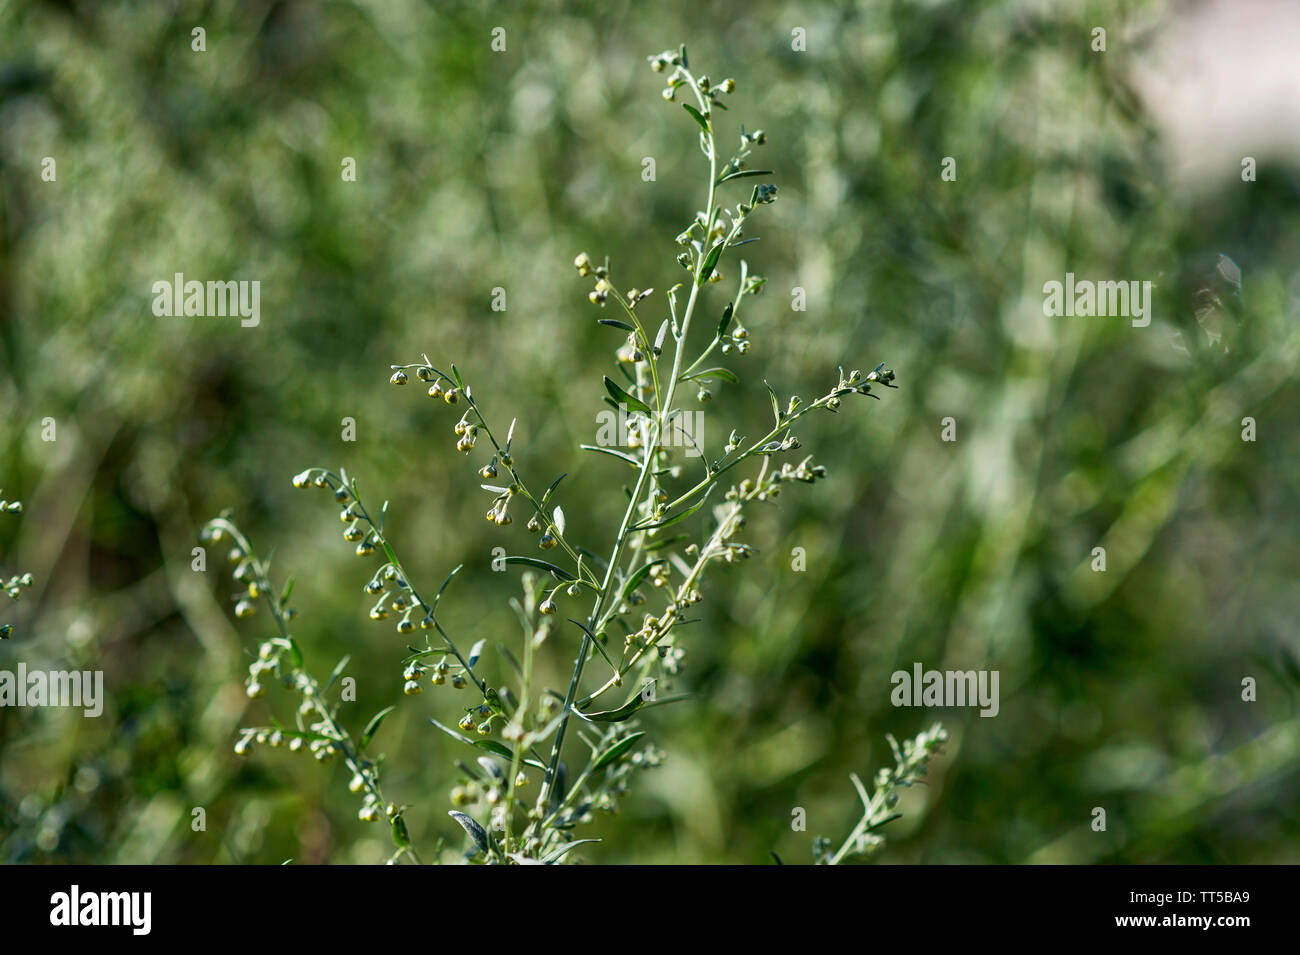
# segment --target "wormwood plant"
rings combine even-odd
[[[736,82],[692,73],[684,47],[648,58],[654,71],[668,74],[663,97],[673,103],[680,94],[708,168],[704,207],[677,237],[683,279],[656,300],[651,289],[617,288],[608,261],[598,264],[584,252],[573,261],[579,275],[592,281],[589,302],[618,316],[597,319],[627,335],[617,354],[620,381],[604,376],[605,399],[630,425],[620,447],[581,444],[580,449],[608,456],[631,482],[621,515],[604,545],[588,546],[569,535],[556,478],[540,489],[513,449],[514,422],[501,432],[456,364],[440,367],[427,356],[390,367],[392,385],[418,382],[438,406],[461,412],[452,425],[456,450],[474,459],[488,505],[485,518],[504,532],[520,516],[525,532],[506,532],[515,548],[531,538],[545,557],[513,553],[503,561],[523,567],[521,597],[510,602],[523,633],[519,653],[500,646],[510,683],[482,660],[483,639],[466,650],[440,623],[438,605],[459,567],[433,593],[420,589],[404,568],[386,522],[387,503],[374,510],[346,471],[311,467],[292,478],[295,487],[327,490],[340,508],[344,539],[378,564],[364,585],[374,621],[392,620],[409,645],[401,662],[404,693],[415,697],[429,684],[461,691],[428,721],[477,757],[456,763],[460,782],[451,790],[452,816],[471,838],[468,858],[489,862],[556,863],[585,841],[574,832],[596,812],[613,811],[635,777],[664,758],[637,726],[642,711],[683,698],[663,694],[684,665],[683,629],[701,599],[707,569],[748,559],[754,548],[738,538],[753,505],[775,501],[787,486],[822,481],[827,473],[808,456],[796,459],[798,422],[815,411],[836,412],[846,399],[893,387],[893,370],[839,372],[834,385],[815,401],[781,400],[769,385],[772,423],[755,439],[733,431],[716,455],[693,435],[680,398],[691,387],[700,402],[712,399],[711,386],[739,381],[735,372],[709,359],[745,356],[752,344],[741,319],[745,303],[762,291],[765,282],[740,259],[734,298],[705,319],[705,290],[723,281],[722,266],[754,238],[745,236],[751,217],[777,197],[776,185],[748,182],[771,172],[749,167],[750,154],[768,138],[762,130],[744,131],[728,156],[719,150],[715,122]],[[403,821],[407,808],[389,801],[380,786],[380,759],[367,750],[392,705],[375,714],[358,734],[346,727],[333,688],[347,665],[345,657],[322,684],[306,670],[302,650],[290,633],[292,578],[281,591],[271,586],[269,568],[228,515],[205,525],[205,540],[231,538],[236,617],[247,617],[264,601],[276,628],[248,670],[247,693],[260,698],[273,677],[299,696],[296,720],[243,729],[235,751],[245,755],[256,743],[310,752],[321,762],[341,759],[361,800],[360,819],[391,822],[396,861],[421,861]],[[831,863],[879,848],[879,828],[896,816],[897,789],[915,783],[946,736],[938,725],[895,750],[896,766],[877,775],[873,796],[853,777],[865,807],[861,820],[838,849],[822,838],[813,846],[816,861]],[[571,651],[577,646],[567,688],[537,686],[534,663],[539,653]],[[650,312],[662,315],[654,334]]]
[[[30,573],[14,574],[0,584],[8,596],[15,601],[19,599],[23,587],[31,587],[34,579]],[[21,514],[23,507],[20,501],[6,501],[0,498],[0,513],[7,514]],[[8,639],[14,630],[11,623],[0,624],[0,639]]]

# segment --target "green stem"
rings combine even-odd
[[[615,574],[620,565],[629,530],[654,465],[659,440],[670,413],[690,327],[701,285],[697,280],[693,280],[681,327],[675,341],[673,366],[645,453],[643,464],[633,493],[623,516],[601,588],[597,595],[574,667],[539,800],[544,810],[551,794],[574,701],[590,649],[592,628],[601,617],[602,610]],[[716,214],[716,151],[710,118],[708,136],[710,169],[705,231],[705,241],[701,243],[693,274],[698,280],[707,252],[707,242]],[[694,78],[684,66],[680,67],[707,118],[709,111]]]

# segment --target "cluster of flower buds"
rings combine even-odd
[[[684,65],[684,60],[682,54],[683,50],[670,50],[646,57],[652,69],[655,72],[663,72],[667,67],[671,66],[675,67]]]
[[[897,388],[893,383],[896,373],[891,369],[886,369],[883,362],[864,377],[859,370],[854,370],[846,377],[841,368],[840,375],[840,381],[836,391],[840,393],[852,391],[871,396],[871,384],[879,384],[889,388]]]
[[[302,738],[294,736],[288,736],[279,729],[271,728],[260,728],[262,729],[246,730],[234,746],[234,750],[237,755],[244,756],[249,754],[253,745],[258,744],[268,745],[274,748],[282,748],[286,746],[292,751],[298,751],[302,744]]]
[[[650,288],[642,290],[634,288],[628,290],[625,295],[629,308],[634,308],[654,292],[654,288]]]
[[[514,493],[511,489],[507,489],[495,498],[490,508],[486,513],[487,521],[498,526],[508,526],[513,522],[508,510],[509,504]],[[479,473],[485,476],[490,476],[484,473],[489,469],[485,468]]]
[[[477,440],[478,426],[470,424],[464,415],[457,423],[453,429],[458,438],[455,449],[463,453],[467,453],[473,449]]]
[[[717,104],[720,96],[734,93],[737,87],[736,81],[729,77],[715,84],[707,75],[703,75],[694,80],[696,89],[711,104]],[[685,66],[681,55],[670,51],[646,58],[654,72],[664,72],[669,66],[678,67]],[[689,80],[682,70],[674,70],[661,94],[665,100],[671,102],[675,100],[677,90],[688,84]]]
[[[780,471],[772,475],[771,479],[774,484],[784,481],[794,480],[806,483],[812,483],[827,476],[826,467],[819,465],[810,466],[811,458],[806,458],[795,467],[788,462],[783,463]]]
[[[609,295],[613,291],[613,287],[608,280],[608,270],[606,266],[595,266],[586,251],[575,257],[573,263],[579,274],[584,277],[594,275],[597,280],[595,286],[588,296],[591,303],[604,307]],[[633,305],[642,298],[651,293],[652,289],[642,293],[638,292],[634,295],[629,295],[629,302]]]
[[[871,390],[873,384],[879,384],[888,388],[897,388],[894,384],[895,374],[892,369],[886,369],[882,363],[864,377],[860,371],[855,369],[846,376],[841,367],[837,386],[820,403],[834,413],[841,405],[841,396],[856,393],[878,398]]]
[[[416,365],[416,376],[420,381],[429,383],[428,396],[435,398],[441,397],[448,404],[454,404],[458,402],[460,395],[459,390],[452,381],[445,378],[429,365]],[[398,386],[405,385],[409,379],[406,368],[402,366],[390,366],[395,369],[390,378],[390,383]]]
[[[232,578],[235,584],[242,588],[242,592],[235,595],[235,616],[242,619],[251,616],[255,613],[257,600],[265,595],[269,586],[260,564],[245,553],[242,547],[235,546],[228,552],[228,560],[234,567]],[[220,528],[212,527],[207,530],[208,540],[215,542],[220,540],[224,535]],[[285,611],[286,620],[295,615],[290,611]]]
[[[546,550],[552,549],[558,545],[558,538],[551,532],[551,528],[538,513],[534,513],[525,524],[525,529],[532,533],[540,533],[538,544],[541,549]]]
[[[387,619],[392,612],[402,615],[396,627],[398,634],[409,634],[415,631],[417,612],[425,609],[408,584],[391,562],[381,567],[363,587],[365,593],[372,596],[378,596],[378,600],[368,613],[371,620],[380,621]],[[434,627],[431,615],[425,613],[419,621],[419,628],[428,630]]]
[[[445,658],[430,666],[426,666],[417,661],[410,662],[404,669],[402,675],[404,682],[403,690],[406,695],[417,695],[423,691],[422,681],[426,673],[430,675],[430,682],[436,687],[450,682],[455,689],[464,689],[468,684],[463,668],[456,668],[455,673]]]
[[[241,757],[249,755],[254,744],[264,744],[276,748],[286,748],[291,752],[301,752],[305,747],[320,763],[330,762],[340,751],[333,739],[320,738],[327,726],[324,722],[312,725],[311,738],[299,734],[285,732],[275,728],[246,729],[234,746],[234,752]],[[311,706],[305,702],[303,706]]]
[[[461,729],[467,732],[476,732],[484,737],[492,734],[492,722],[496,715],[492,707],[485,702],[469,710],[461,719],[458,724]]]
[[[358,818],[364,822],[378,822],[382,815],[392,820],[401,812],[396,805],[392,803],[384,804],[381,812],[382,799],[373,791],[367,791],[362,807],[358,812]]]
[[[478,758],[477,762],[484,772],[484,777],[468,776],[475,772],[470,766],[460,765],[469,778],[451,790],[451,803],[459,808],[482,801],[492,808],[490,822],[493,829],[504,829],[509,821],[505,806],[501,804],[504,792],[508,787],[507,773],[493,760],[485,756]],[[516,775],[514,782],[516,790],[525,787],[530,783],[527,775],[520,770]]]
[[[741,355],[747,354],[751,347],[748,330],[738,324],[721,338],[721,353],[728,356],[734,351]]]
[[[3,585],[6,593],[13,599],[17,600],[23,587],[31,587],[33,583],[33,576],[29,573],[22,573],[24,574],[11,576]]]
[[[641,625],[639,629],[628,633],[625,638],[625,644],[628,649],[633,650],[651,646],[658,642],[672,626],[675,616],[675,610],[664,613],[663,620],[651,614],[645,614]]]
[[[625,344],[618,349],[616,356],[619,361],[626,364],[634,364],[645,360],[645,355],[640,346],[637,333],[633,332],[628,334]]]
[[[383,815],[392,820],[400,813],[400,809],[393,803],[385,803],[380,795],[376,768],[369,760],[361,762],[349,783],[349,790],[354,793],[365,793],[362,805],[358,812],[358,818],[364,822],[377,822]]]
[[[264,696],[266,691],[263,679],[268,675],[280,679],[287,687],[294,683],[294,674],[284,666],[284,656],[289,650],[290,645],[287,639],[280,639],[264,641],[260,646],[257,658],[249,665],[246,683],[246,694],[251,700]]]

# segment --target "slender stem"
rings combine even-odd
[[[710,117],[708,134],[710,174],[706,212],[705,237],[697,254],[690,294],[679,331],[675,338],[673,367],[645,449],[644,458],[637,482],[622,519],[602,585],[591,612],[571,678],[539,801],[544,810],[553,787],[568,724],[590,647],[592,628],[600,618],[616,572],[620,566],[630,527],[653,469],[660,437],[670,414],[691,323],[701,285],[698,279],[708,252],[707,243],[717,211],[715,207],[717,179],[716,150]],[[684,66],[678,66],[701,105],[701,113],[709,118],[710,111],[699,91],[697,81]]]

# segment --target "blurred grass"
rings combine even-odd
[[[1000,670],[1001,714],[943,713],[955,736],[927,787],[910,792],[884,857],[893,862],[1297,862],[1297,419],[1297,162],[1266,165],[1247,190],[1230,169],[1221,185],[1192,194],[1167,182],[1159,134],[1128,82],[1123,29],[1173,14],[1159,3],[786,3],[540,4],[489,12],[472,3],[2,3],[0,8],[0,487],[27,503],[23,520],[0,524],[0,557],[37,576],[0,666],[102,667],[111,694],[103,719],[0,708],[0,859],[31,862],[383,861],[386,836],[358,822],[340,769],[281,754],[234,757],[234,729],[289,700],[246,701],[241,671],[266,621],[233,627],[219,568],[189,570],[197,527],[225,506],[298,584],[299,637],[320,676],[347,652],[360,689],[356,724],[400,696],[399,642],[366,619],[365,578],[325,501],[290,489],[290,475],[311,464],[346,467],[388,511],[409,570],[429,586],[466,561],[442,611],[452,634],[513,641],[516,575],[484,572],[501,534],[485,527],[477,482],[452,448],[454,416],[386,386],[387,364],[424,353],[459,364],[494,422],[518,415],[517,456],[536,483],[568,471],[562,499],[576,538],[595,544],[620,505],[613,463],[570,450],[590,438],[618,336],[599,326],[569,263],[578,250],[609,257],[622,284],[665,289],[678,279],[673,238],[703,201],[701,162],[688,119],[663,102],[643,56],[687,41],[693,64],[740,83],[725,119],[769,132],[761,161],[782,189],[746,255],[769,289],[746,307],[754,348],[704,414],[709,442],[766,416],[765,377],[783,393],[820,394],[836,368],[894,366],[902,389],[799,428],[831,478],[749,524],[761,558],[711,577],[680,685],[698,695],[645,721],[668,758],[595,834],[583,857],[604,862],[807,861],[811,835],[847,833],[857,801],[846,776],[888,763],[884,734],[913,735],[936,715],[889,706],[889,673],[912,665]],[[404,701],[382,732],[387,789],[405,803],[416,844],[457,837],[444,818],[455,750],[424,719],[456,708],[441,691]],[[1156,282],[1154,323],[1042,318],[1042,284],[1067,272]],[[261,280],[262,324],[153,318],[150,286],[173,275]],[[1223,343],[1211,346],[1193,313],[1217,254],[1242,267],[1242,298],[1222,308]],[[563,684],[574,647],[557,640],[539,662],[551,686]],[[1111,24],[1111,52],[1097,57],[1082,39],[1094,23]],[[734,265],[705,308],[718,311],[732,292]],[[1240,702],[1241,677],[1259,680],[1259,702]],[[1108,808],[1108,833],[1086,828],[1096,805]],[[793,807],[808,808],[809,833],[790,832]],[[958,158],[958,182],[939,181],[942,157]],[[58,183],[40,181],[41,157],[57,158]],[[1087,569],[1096,545],[1107,547],[1107,574]],[[359,182],[340,181],[342,157],[357,158]],[[958,442],[939,441],[945,415],[958,419]],[[189,50],[194,25],[207,29],[207,53]],[[807,29],[807,53],[790,51],[791,28]],[[789,310],[792,287],[807,289],[808,311]],[[357,420],[357,443],[340,441],[342,417]],[[791,571],[791,548],[806,548],[808,572]],[[1244,416],[1257,420],[1258,442],[1239,440]],[[657,182],[640,181],[644,156],[656,157]],[[190,831],[194,806],[207,809],[207,832]],[[507,52],[490,50],[494,26],[506,27]],[[58,423],[53,445],[38,436],[47,415]],[[491,311],[494,287],[507,289],[507,311]]]

